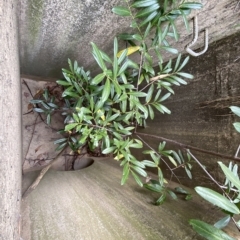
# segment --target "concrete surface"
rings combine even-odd
[[[108,240],[158,240],[168,240],[172,239],[187,240],[193,240],[202,239],[193,231],[188,223],[189,218],[197,218],[212,223],[219,219],[222,213],[194,194],[193,200],[188,202],[179,197],[177,202],[168,198],[163,206],[156,206],[152,205],[153,201],[157,199],[158,194],[150,192],[137,186],[133,179],[129,178],[127,184],[123,186],[120,185],[121,169],[118,162],[112,161],[95,161],[95,163],[88,168],[82,170],[71,172],[57,172],[52,170],[48,172],[37,187],[24,201],[22,207],[22,233],[21,237],[25,240]],[[36,175],[32,172],[24,176],[23,183],[23,191],[27,188]],[[236,237],[239,234],[231,224],[226,231]],[[173,183],[169,186],[174,187],[177,185]]]
[[[0,44],[1,48],[0,53],[0,115],[1,122],[0,127],[0,187],[1,191],[0,200],[0,240],[19,240],[20,220],[21,183],[21,159],[22,155],[21,132],[21,102],[19,66],[17,33],[16,14],[16,1],[12,0],[7,1],[1,1],[0,6]]]
[[[93,71],[96,65],[92,56],[90,42],[95,42],[100,48],[111,55],[113,51],[112,42],[117,33],[126,32],[130,24],[128,18],[118,17],[110,11],[115,5],[125,5],[124,0],[116,0],[112,1],[104,0],[94,0],[80,1],[72,0],[68,1],[60,0],[21,0],[19,3],[19,32],[20,46],[21,74],[43,77],[57,77],[61,76],[61,68],[67,66],[67,59],[77,60],[79,64]],[[214,42],[236,32],[240,31],[239,19],[240,15],[240,5],[238,0],[199,0],[204,6],[203,10],[195,11],[189,19],[194,15],[198,14],[199,24],[199,30],[209,27],[209,41]],[[192,33],[187,33],[183,25],[183,21],[179,20],[177,25],[181,36],[181,40],[173,45],[182,52],[185,46],[192,40]],[[197,48],[203,46],[203,40],[200,38],[196,45],[192,48]]]
[[[167,138],[186,144],[201,148],[206,150],[213,151],[223,154],[234,156],[240,142],[239,133],[236,132],[232,124],[240,119],[234,116],[229,109],[230,105],[240,106],[240,44],[239,46],[240,33],[212,44],[208,52],[199,58],[191,58],[189,63],[184,70],[194,75],[194,79],[189,81],[188,85],[174,88],[175,94],[164,103],[172,111],[171,115],[157,114],[153,121],[148,121],[149,126],[144,132],[149,134],[153,134]],[[218,167],[217,161],[223,161],[228,165],[230,160],[226,160],[216,157],[196,152],[194,152],[199,159],[216,178],[220,180],[221,172]],[[177,172],[183,184],[193,187],[197,184],[202,183],[212,185],[211,180],[195,165],[193,171],[194,181],[190,181],[184,171]],[[148,143],[154,144],[160,142],[153,139],[148,139]]]

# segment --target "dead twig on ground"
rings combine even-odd
[[[22,196],[22,200],[23,200],[36,188],[43,177],[51,167],[53,164],[54,163],[58,160],[59,157],[62,153],[67,147],[66,145],[57,155],[52,162],[51,162],[46,166],[42,169],[38,176],[35,180],[30,186],[24,193]]]

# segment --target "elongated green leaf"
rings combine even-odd
[[[80,96],[75,92],[65,90],[62,94],[63,97],[69,96],[74,98],[78,98]]]
[[[200,3],[194,2],[187,2],[180,5],[181,10],[182,9],[200,9],[204,6]]]
[[[131,168],[140,175],[144,177],[147,177],[147,175],[146,171],[139,167],[137,166],[133,166],[132,164]]]
[[[48,113],[46,121],[49,126],[51,122],[51,115],[49,114]]]
[[[93,55],[98,64],[102,70],[106,70],[106,67],[104,62],[103,59],[102,55],[100,51],[96,45],[95,43],[91,42],[91,43],[93,50]]]
[[[134,173],[134,171],[131,171],[131,173],[133,176],[135,180],[140,187],[143,187],[143,184],[141,180],[137,175],[137,174]]]
[[[173,158],[174,157],[168,156],[169,159],[174,166],[177,167],[177,163],[176,162]]]
[[[102,93],[102,97],[101,101],[104,102],[107,100],[110,94],[111,88],[110,80],[108,78],[105,83],[104,88]]]
[[[127,94],[137,97],[146,97],[147,95],[147,93],[141,92],[130,92]]]
[[[128,52],[128,51],[126,48],[121,54],[118,59],[118,65],[120,65],[126,57]]]
[[[240,191],[240,179],[239,181],[238,177],[235,176],[233,172],[229,170],[229,168],[225,166],[222,162],[218,162],[218,163],[220,166],[226,177],[233,185],[234,186]]]
[[[144,35],[144,39],[148,36],[151,29],[151,23],[149,23],[145,31]]]
[[[57,80],[57,82],[56,80],[57,84],[64,86],[68,86],[73,85],[71,83],[63,80]]]
[[[129,164],[127,162],[124,166],[123,171],[123,173],[121,181],[121,185],[124,185],[126,182],[129,176],[129,172],[130,172],[129,168]]]
[[[113,147],[109,147],[103,150],[102,153],[103,154],[108,154],[114,151],[116,148],[115,146],[111,146]]]
[[[116,8],[115,6],[112,10],[112,12],[118,15],[123,16],[130,16],[131,15],[129,9],[125,8],[127,7],[118,6]]]
[[[165,191],[155,203],[156,205],[160,205],[163,204],[166,198],[166,194]]]
[[[171,76],[171,78],[175,80],[180,83],[180,84],[187,85],[187,82],[181,78],[179,78],[179,77],[175,75],[176,76]]]
[[[169,98],[171,95],[171,93],[168,93],[166,94],[162,97],[160,98],[159,102],[162,102]]]
[[[221,229],[227,226],[231,219],[231,216],[229,215],[220,220],[216,223],[214,225],[216,228]]]
[[[143,160],[142,162],[145,166],[150,167],[157,167],[157,166],[154,162],[147,160]]]
[[[41,113],[45,112],[43,109],[39,108],[34,108],[33,110],[36,112]]]
[[[153,12],[149,15],[148,15],[146,19],[143,19],[145,20],[141,22],[140,27],[141,27],[148,23],[158,15],[158,11],[155,11]]]
[[[235,239],[231,237],[222,231],[217,228],[202,221],[194,219],[191,219],[189,222],[190,224],[196,232],[205,238],[209,240],[235,240]]]
[[[92,79],[92,84],[96,85],[100,83],[100,81],[101,83],[105,76],[105,73],[101,73],[99,74],[95,77]]]
[[[134,39],[141,42],[142,41],[142,37],[138,34],[135,34],[132,36],[133,38]]]
[[[179,66],[181,58],[181,54],[179,54],[175,64],[174,70],[172,71],[176,72]]]
[[[189,194],[186,190],[181,187],[177,187],[173,190],[175,190],[175,192],[187,195]]]
[[[133,40],[133,36],[132,38],[133,35],[128,33],[124,33],[116,35],[119,36],[117,37],[123,40]]]
[[[146,184],[143,184],[144,187],[149,190],[154,192],[158,192],[159,193],[163,191],[163,187],[159,185],[161,184],[158,183],[150,183]]]
[[[171,190],[167,190],[167,193],[173,198],[171,199],[177,200],[177,195],[172,191]]]
[[[139,69],[139,65],[136,63],[129,59],[128,60],[128,67],[130,68]]]
[[[55,141],[54,140],[54,144],[57,144],[62,143],[67,141],[67,138],[62,138],[60,139],[59,139]]]
[[[69,131],[74,128],[79,124],[77,123],[71,123],[65,126],[65,131]]]
[[[154,112],[151,106],[149,105],[148,104],[149,115],[152,120],[154,119]]]
[[[240,214],[240,210],[238,208],[234,203],[230,202],[230,200],[218,193],[210,189],[203,187],[196,187],[195,189],[198,194],[206,200],[213,204],[225,210],[234,214]]]
[[[151,101],[149,100],[151,100],[154,89],[154,85],[152,84],[147,93],[146,100],[147,103]]]
[[[143,9],[137,13],[135,17],[137,18],[141,18],[150,14],[155,11],[159,9],[160,7],[159,3],[156,3],[148,7]]]
[[[231,106],[230,108],[232,112],[238,116],[239,118],[240,116],[240,107],[235,106]]]
[[[151,6],[152,5],[158,3],[158,1],[156,0],[142,0],[138,1],[135,1],[134,4],[133,3],[131,7],[138,8]]]
[[[180,72],[176,72],[178,73],[176,74],[189,79],[193,79],[194,78],[193,75],[186,73]]]
[[[188,32],[190,31],[188,20],[186,14],[185,15],[184,11],[180,10],[181,11],[181,15],[183,19],[185,26]]]
[[[162,46],[161,48],[169,52],[174,54],[178,54],[178,50],[174,48],[166,46]]]
[[[235,126],[236,131],[240,133],[240,122],[235,122],[237,123],[233,123],[234,128]]]
[[[123,72],[127,69],[128,65],[128,61],[125,61],[124,63],[119,70],[117,74],[117,76],[121,75],[123,73],[125,73]]]
[[[54,150],[57,151],[58,151],[62,149],[66,146],[67,142],[65,142],[61,144]]]
[[[30,103],[35,104],[42,103],[44,101],[42,100],[37,99],[34,99],[30,100]]]

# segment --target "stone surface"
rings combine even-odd
[[[22,210],[22,238],[25,240],[56,240],[77,240],[81,239],[88,240],[94,239],[105,240],[120,240],[124,239],[131,240],[135,239],[144,240],[154,240],[158,239],[165,240],[173,239],[190,240],[202,239],[193,231],[188,223],[189,219],[195,218],[203,220],[212,224],[222,216],[222,213],[194,194],[193,201],[184,201],[180,195],[177,202],[168,198],[164,205],[160,206],[155,206],[151,203],[158,198],[158,194],[150,192],[137,186],[133,179],[129,178],[127,184],[123,186],[120,185],[122,170],[117,162],[113,161],[95,161],[95,163],[88,168],[82,170],[71,172],[57,172],[52,170],[48,172],[34,191],[24,200]],[[25,190],[36,176],[35,172],[24,175],[23,184],[23,190]],[[227,227],[226,231],[236,238],[239,234],[232,224]],[[173,183],[169,186],[174,187],[177,185]]]
[[[14,240],[19,239],[20,221],[21,184],[21,159],[22,155],[21,132],[21,120],[20,81],[19,66],[17,33],[16,12],[16,1],[12,0],[1,1],[0,6],[0,44],[1,48],[0,53],[0,115],[1,122],[0,127],[0,187],[1,191],[0,200],[0,240]]]
[[[126,4],[123,0],[116,0],[112,1],[102,0],[97,0],[78,1],[74,0],[68,1],[60,0],[56,1],[48,0],[23,0],[19,2],[19,30],[20,48],[21,70],[22,74],[32,75],[42,77],[57,77],[61,76],[61,68],[67,66],[67,58],[78,61],[79,64],[91,70],[95,69],[96,64],[91,54],[90,42],[95,42],[100,48],[111,55],[113,50],[112,44],[113,40],[117,33],[126,32],[127,28],[128,30],[130,19],[116,16],[110,11],[114,6]],[[199,31],[209,27],[209,38],[210,42],[214,42],[232,34],[240,30],[239,20],[240,14],[240,6],[239,1],[225,0],[213,0],[209,1],[205,0],[199,0],[204,6],[203,10],[193,12],[189,19],[194,15],[198,14],[199,24]],[[182,20],[179,20],[177,24],[181,37],[180,41],[173,44],[182,53],[185,46],[192,40],[192,33],[187,33]],[[193,48],[197,48],[203,46],[203,41],[201,37]],[[170,56],[166,55],[167,59]]]

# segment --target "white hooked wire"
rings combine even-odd
[[[200,52],[195,52],[191,49],[189,48],[195,44],[198,38],[198,19],[196,15],[193,19],[193,39],[190,43],[186,45],[185,50],[191,55],[196,57],[201,55],[205,53],[207,51],[208,47],[208,30],[206,27],[204,30],[204,45],[205,45],[204,49]]]

